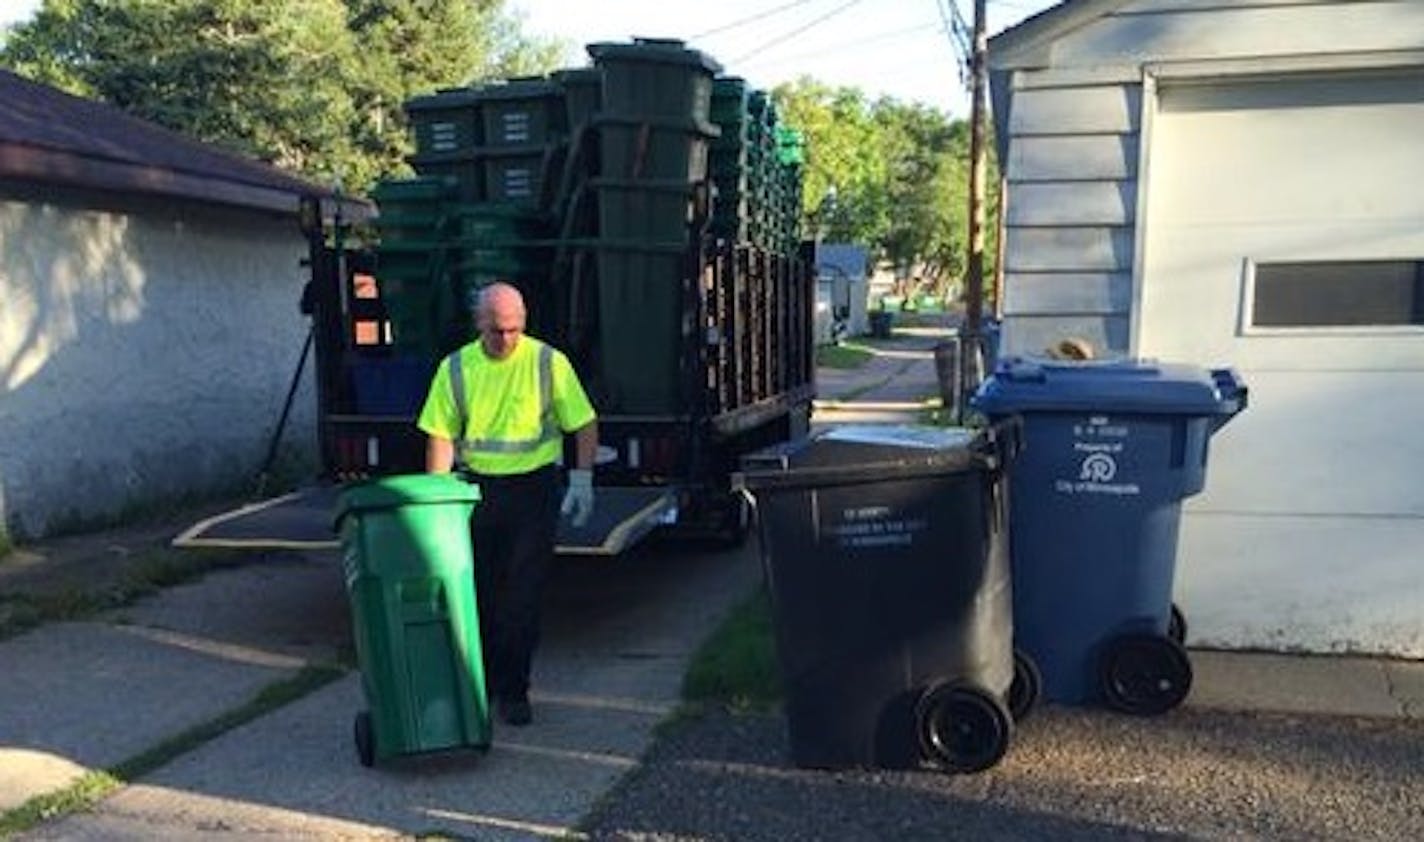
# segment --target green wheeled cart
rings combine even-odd
[[[347,487],[339,497],[337,520],[342,543],[344,573],[352,611],[353,632],[368,710],[356,715],[354,735],[359,758],[366,767],[398,755],[468,747],[485,749],[490,745],[491,731],[474,586],[469,521],[480,498],[478,488],[451,475],[413,474],[380,478]]]

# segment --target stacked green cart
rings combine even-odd
[[[578,363],[603,412],[663,418],[686,413],[704,384],[686,370],[698,344],[688,322],[689,307],[703,296],[694,287],[711,247],[740,252],[721,272],[755,277],[756,291],[727,292],[712,322],[742,311],[736,340],[743,343],[749,325],[763,325],[772,337],[786,332],[771,325],[790,302],[772,291],[790,279],[778,262],[798,262],[802,148],[801,135],[779,122],[771,96],[736,77],[722,77],[720,64],[677,40],[639,39],[588,45],[592,66],[462,88],[445,89],[406,103],[415,149],[410,161],[419,178],[381,184],[374,195],[380,208],[378,279],[390,313],[395,345],[404,353],[439,355],[473,335],[467,312],[479,290],[498,280],[518,285],[529,303],[530,332],[565,348]],[[735,376],[762,385],[733,389],[715,403],[755,403],[779,382],[768,359],[778,353],[772,345],[734,349],[734,357],[755,356]]]
[[[614,411],[632,414],[668,414],[680,411],[687,393],[680,364],[683,356],[685,293],[681,280],[688,275],[689,258],[701,238],[697,231],[699,189],[706,190],[708,142],[720,133],[708,119],[713,79],[721,67],[707,56],[676,41],[640,39],[630,44],[593,44],[588,49],[604,79],[602,110],[596,119],[600,143],[599,175],[593,181],[599,208],[597,258],[600,367],[600,398]]]
[[[457,306],[449,280],[451,257],[448,241],[448,203],[457,188],[453,180],[440,177],[424,177],[415,179],[381,182],[372,193],[382,212],[376,224],[380,240],[376,255],[376,269],[394,346],[401,351],[415,355],[430,355],[438,352],[443,342],[443,327],[456,311]]]

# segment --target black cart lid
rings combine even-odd
[[[799,488],[864,483],[941,475],[991,467],[995,464],[989,431],[914,425],[845,424],[822,429],[807,438],[770,447],[743,456],[741,473],[734,477],[734,485],[749,490],[768,488]]]

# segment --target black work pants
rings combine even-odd
[[[470,478],[480,486],[481,498],[472,517],[475,582],[486,682],[492,698],[513,698],[527,694],[533,654],[539,642],[542,594],[553,556],[558,514],[557,469],[552,465],[527,474],[505,476],[475,475]]]

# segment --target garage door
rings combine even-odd
[[[1424,235],[1424,74],[1313,77],[1243,83],[1162,84],[1151,130],[1138,347],[1146,355],[1237,366],[1251,387],[1251,407],[1215,441],[1208,492],[1191,504],[1182,539],[1182,596],[1206,613],[1200,636],[1222,643],[1371,649],[1424,655],[1424,636],[1412,608],[1424,600],[1424,448]]]

